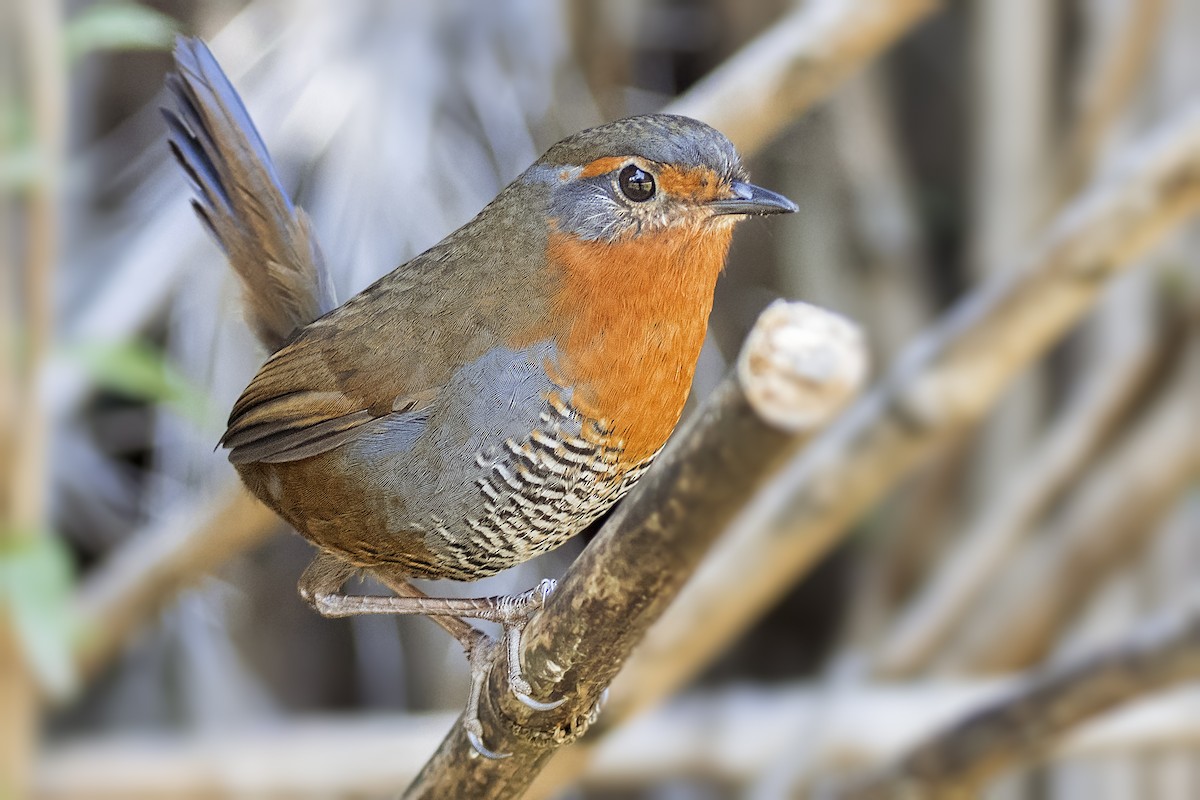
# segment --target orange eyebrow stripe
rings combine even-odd
[[[586,164],[579,176],[583,178],[587,178],[605,174],[612,171],[629,161],[629,157],[603,157]]]

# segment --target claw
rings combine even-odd
[[[478,719],[465,721],[463,727],[469,742],[473,748],[480,756],[493,760],[501,760],[510,757],[512,753],[499,753],[488,748],[484,745],[481,734],[481,726]]]
[[[524,622],[504,625],[504,642],[506,649],[508,668],[508,682],[511,693],[523,704],[533,710],[541,712],[553,710],[565,702],[565,697],[552,702],[545,702],[534,699],[531,695],[532,688],[522,674],[520,661],[522,632],[528,618]],[[546,599],[556,588],[556,581],[547,578],[543,580],[528,594],[530,611],[543,606]]]
[[[508,665],[508,683],[511,692],[520,702],[533,710],[543,712],[555,709],[565,702],[565,697],[552,702],[545,702],[534,699],[531,695],[532,688],[522,675],[520,663],[522,630],[534,613],[544,605],[548,597],[556,590],[556,580],[545,578],[537,586],[521,595],[506,598],[500,609],[500,616],[493,619],[502,623],[504,630],[504,642]],[[512,753],[500,753],[489,748],[483,743],[482,727],[479,717],[479,703],[490,667],[494,641],[482,636],[468,647],[468,659],[471,665],[471,692],[464,714],[463,729],[473,749],[481,756],[495,760],[509,757]]]
[[[479,716],[480,701],[490,669],[490,656],[495,642],[486,636],[481,636],[474,644],[468,656],[471,672],[470,694],[464,711],[463,728],[470,744],[479,755],[489,759],[496,760],[507,758],[512,753],[501,753],[490,749],[484,744],[482,736],[482,726]]]
[[[535,590],[540,596],[540,605],[543,605],[550,595],[557,589],[557,580],[549,578],[544,578],[539,583]]]
[[[524,691],[515,686],[510,680],[510,688],[513,695],[523,704],[533,710],[538,711],[549,711],[559,707],[568,699],[564,697],[552,702],[545,702],[539,701],[531,697],[529,693],[528,683]]]

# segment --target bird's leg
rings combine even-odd
[[[503,640],[508,663],[508,678],[510,689],[519,700],[534,710],[544,711],[558,707],[564,700],[546,704],[530,697],[531,687],[520,672],[521,635],[525,626],[555,588],[554,580],[543,579],[538,586],[520,594],[475,598],[435,598],[427,596],[394,571],[381,567],[371,568],[372,574],[397,596],[391,597],[347,595],[342,587],[357,568],[327,554],[319,554],[304,572],[299,583],[300,595],[323,617],[341,617],[368,614],[408,614],[429,616],[458,640],[467,652],[472,674],[471,693],[464,716],[464,726],[474,748],[488,758],[506,757],[486,748],[482,742],[478,713],[479,701],[491,664],[491,638],[466,622],[465,618],[483,619],[501,624],[504,630]]]
[[[479,640],[487,635],[465,622],[461,615],[448,615],[435,609],[423,610],[431,602],[436,604],[439,600],[429,597],[406,581],[394,579],[385,580],[383,575],[379,575],[381,582],[398,597],[376,597],[344,594],[343,585],[358,569],[332,556],[322,553],[315,558],[302,575],[298,587],[301,597],[322,616],[332,618],[370,614],[425,614],[452,635],[469,653]]]

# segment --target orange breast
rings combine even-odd
[[[711,308],[715,283],[724,264],[732,233],[731,226],[679,226],[661,233],[632,237],[613,243],[584,241],[562,233],[551,234],[546,254],[556,285],[552,301],[554,336],[559,340],[560,360],[552,379],[574,390],[573,404],[582,414],[611,425],[613,437],[624,441],[624,458],[634,464],[656,453],[674,429],[688,394]]]

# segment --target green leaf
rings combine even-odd
[[[165,49],[171,45],[177,25],[176,21],[161,12],[133,3],[123,2],[103,2],[89,7],[68,21],[64,34],[67,56],[73,62],[91,52],[99,50],[149,50]]]
[[[79,686],[73,654],[80,629],[71,605],[71,595],[74,579],[70,556],[60,539],[50,533],[0,532],[0,613],[10,616],[31,669],[42,687],[52,695],[62,697],[70,694]]]
[[[167,405],[185,418],[201,425],[209,423],[213,417],[215,406],[201,389],[193,384],[170,364],[161,351],[139,341],[82,343],[66,347],[61,353],[85,369],[96,383],[105,388],[128,397]]]

